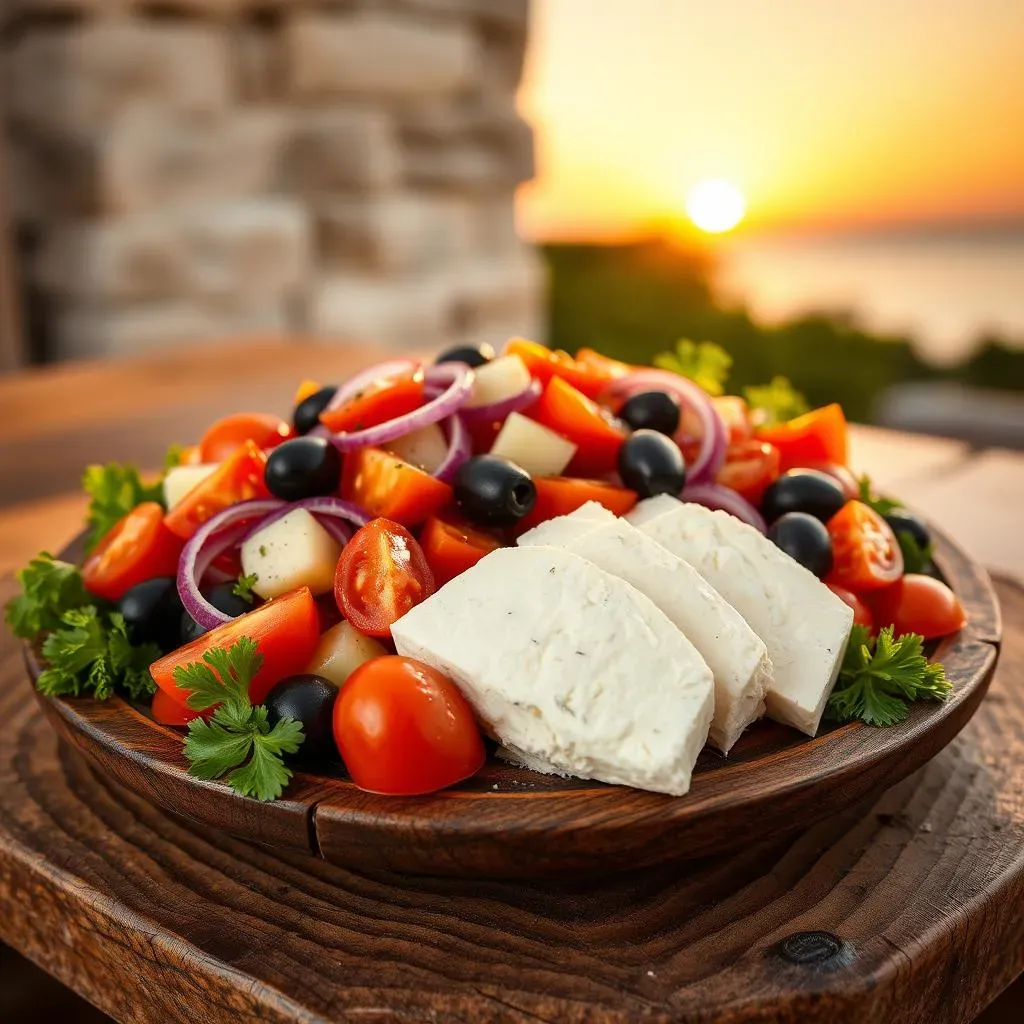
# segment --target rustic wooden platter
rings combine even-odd
[[[708,750],[700,755],[689,795],[675,798],[586,781],[544,776],[491,760],[475,778],[451,790],[418,798],[387,798],[361,792],[343,775],[296,774],[283,799],[268,805],[236,795],[224,784],[190,778],[181,750],[181,732],[155,723],[144,711],[118,698],[103,703],[88,699],[39,700],[52,724],[99,772],[165,810],[235,836],[279,848],[305,851],[345,867],[450,876],[525,877],[571,872],[603,873],[734,850],[755,834],[760,842],[802,829],[867,796],[878,794],[909,775],[949,743],[976,711],[995,669],[1001,634],[999,606],[987,573],[946,537],[936,531],[936,563],[965,606],[970,622],[962,632],[940,642],[933,656],[943,661],[954,688],[947,703],[914,705],[906,722],[885,730],[855,723],[824,730],[813,740],[769,721],[754,725],[726,759]],[[33,680],[41,668],[31,649],[26,657]],[[73,543],[63,555],[72,559],[81,549]]]

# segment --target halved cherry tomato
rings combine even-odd
[[[774,444],[780,451],[782,472],[824,461],[845,465],[847,461],[847,424],[840,405],[833,403],[781,424],[760,429],[756,433],[757,438]]]
[[[931,577],[918,574],[907,574],[890,586],[872,593],[871,600],[877,626],[893,625],[896,637],[906,633],[918,633],[927,639],[944,636],[961,629],[966,623],[966,615],[958,598],[946,584]]]
[[[500,541],[491,535],[470,526],[453,524],[432,516],[426,522],[421,533],[420,542],[427,561],[431,568],[438,588],[469,568],[490,552],[502,546]]]
[[[628,432],[624,425],[608,412],[561,378],[552,376],[538,400],[526,410],[527,415],[577,445],[577,452],[569,466],[569,474],[579,476],[599,476],[615,469],[618,452]]]
[[[360,528],[344,548],[337,564],[334,585],[335,600],[344,617],[361,633],[378,637],[389,637],[391,625],[412,608],[433,594],[436,588],[432,571],[420,546],[404,526],[379,517]]]
[[[205,717],[205,713],[189,708],[171,697],[162,689],[158,688],[153,696],[151,707],[151,713],[155,721],[161,724],[173,726],[185,726],[195,718]]]
[[[321,423],[333,432],[355,432],[376,426],[412,412],[423,404],[424,376],[421,368],[375,382],[340,408],[321,414]]]
[[[751,424],[748,403],[740,396],[726,395],[713,398],[712,403],[726,427],[729,445],[733,445],[749,440],[753,437],[753,428]]]
[[[200,461],[204,463],[215,463],[222,462],[235,452],[244,442],[251,441],[260,449],[269,449],[294,436],[294,431],[290,425],[275,415],[257,413],[241,413],[228,416],[218,420],[206,431],[199,444]]]
[[[307,398],[310,397],[323,387],[319,382],[309,379],[303,379],[298,386],[293,397],[293,407],[297,406]]]
[[[451,487],[394,455],[376,448],[362,448],[346,455],[340,492],[344,498],[357,504],[371,515],[393,520],[406,526],[418,525],[452,501]]]
[[[182,540],[166,529],[163,508],[156,502],[144,502],[131,511],[111,528],[85,560],[82,571],[84,584],[90,592],[111,601],[117,601],[134,585],[154,577],[175,575],[183,544]]]
[[[857,479],[846,466],[826,461],[810,462],[800,468],[815,469],[833,478],[839,485],[847,500],[857,499],[860,493]]]
[[[521,338],[513,338],[505,346],[504,355],[517,355],[526,366],[532,376],[545,387],[552,378],[561,378],[578,391],[591,398],[597,398],[613,379],[621,375],[610,366],[613,361],[599,362],[593,352],[587,362],[580,362],[563,350],[552,350],[543,345]]]
[[[165,525],[174,533],[186,540],[194,534],[201,524],[228,507],[239,502],[268,495],[264,478],[267,455],[253,440],[247,440],[232,452],[215,471],[198,483],[165,517]]]
[[[854,610],[854,623],[864,626],[871,630],[874,626],[874,619],[872,611],[868,604],[847,588],[828,582],[827,587]]]
[[[897,580],[903,573],[903,556],[894,532],[881,516],[868,506],[858,501],[849,501],[826,523],[833,547],[833,569],[825,581],[848,588],[859,594],[885,587]]]
[[[571,513],[589,501],[597,502],[617,515],[624,515],[634,507],[638,499],[637,492],[602,481],[564,477],[537,478],[533,479],[538,496],[529,514],[521,520],[515,532],[520,533],[550,519]]]
[[[319,619],[315,602],[308,587],[301,587],[272,600],[208,632],[189,644],[172,652],[155,662],[149,670],[158,687],[179,704],[187,703],[188,691],[177,687],[174,680],[174,669],[200,660],[205,652],[214,649],[228,649],[241,637],[248,637],[254,641],[263,657],[262,667],[250,683],[249,694],[252,704],[261,704],[271,688],[283,678],[303,671],[309,663],[319,641]]]
[[[381,794],[400,795],[426,794],[450,786],[476,773],[485,761],[485,750],[472,709],[454,683],[435,669],[413,659],[396,656],[382,656],[364,663],[349,676],[335,703],[333,722],[335,742],[354,783],[362,789]]]
[[[758,440],[748,440],[730,444],[726,453],[726,460],[716,476],[716,481],[735,490],[754,505],[759,505],[765,490],[780,474],[780,459],[778,451],[772,444]]]

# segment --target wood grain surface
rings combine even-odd
[[[109,777],[166,810],[251,841],[314,853],[344,867],[463,877],[529,877],[570,872],[601,874],[726,851],[754,819],[762,839],[773,839],[821,820],[832,807],[879,793],[926,762],[955,736],[978,708],[995,665],[1001,629],[998,604],[986,573],[936,530],[936,561],[964,604],[970,624],[956,636],[942,640],[934,656],[943,661],[954,690],[945,704],[916,704],[905,722],[884,730],[855,723],[823,729],[814,740],[767,720],[749,729],[726,758],[706,749],[697,761],[690,793],[680,798],[527,771],[492,758],[475,777],[451,789],[415,798],[384,797],[359,790],[343,775],[296,773],[282,800],[268,804],[236,795],[225,783],[198,780],[188,775],[179,731],[156,724],[144,711],[118,698],[100,703],[89,698],[39,699],[45,713],[59,732]],[[77,542],[61,554],[74,562],[83,553]],[[31,651],[28,663],[33,679],[42,668]]]
[[[962,733],[933,760],[873,802],[840,806],[836,815],[789,839],[760,843],[757,820],[737,834],[730,855],[640,871],[605,882],[572,879],[540,884],[356,874],[308,856],[260,848],[171,817],[97,773],[57,738],[32,699],[17,649],[6,635],[0,676],[0,936],[120,1021],[510,1021],[590,1022],[660,1021],[938,1024],[969,1021],[1024,968],[1024,643],[1024,590],[1001,584],[1006,630],[1003,654],[988,697]]]

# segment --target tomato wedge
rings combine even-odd
[[[438,587],[454,578],[475,564],[485,555],[502,546],[498,539],[471,526],[453,524],[432,516],[426,522],[421,533],[420,542]]]
[[[83,581],[89,592],[111,601],[118,601],[132,586],[154,577],[175,575],[184,543],[164,526],[164,511],[158,502],[144,502],[131,511],[111,528],[85,560],[82,571]]]
[[[904,569],[902,552],[894,532],[881,516],[866,504],[858,501],[849,501],[826,523],[833,547],[833,569],[825,580],[860,594],[885,587],[899,579]]]
[[[291,425],[274,415],[258,413],[241,413],[228,416],[218,420],[208,428],[198,445],[201,463],[219,463],[226,459],[244,442],[251,441],[260,449],[269,449],[296,435]]]
[[[355,432],[379,425],[412,412],[423,404],[424,390],[424,376],[422,368],[375,382],[339,408],[320,415],[321,423],[333,432],[343,433]]]
[[[962,628],[966,623],[966,615],[958,598],[946,584],[931,577],[918,574],[907,574],[892,585],[871,594],[871,603],[874,610],[876,624],[880,627],[892,624],[896,637],[908,633],[918,633],[927,639],[945,636]]]
[[[618,452],[627,434],[627,429],[613,415],[561,378],[552,376],[538,400],[526,410],[527,415],[577,445],[577,452],[568,468],[569,474],[583,477],[598,476],[615,470]]]
[[[634,491],[602,481],[564,477],[533,478],[537,494],[535,503],[529,514],[521,520],[516,529],[519,534],[550,519],[571,513],[589,501],[597,502],[617,515],[624,515],[636,505],[639,496]]]
[[[726,453],[726,460],[716,476],[716,482],[731,488],[755,505],[759,505],[766,489],[780,474],[780,458],[778,450],[770,443],[758,440],[748,440],[730,444]]]
[[[631,365],[609,357],[590,348],[585,347],[577,350],[575,362],[591,371],[605,377],[609,381],[614,380],[634,372],[635,368]]]
[[[214,629],[185,646],[174,651],[155,662],[150,668],[151,676],[162,691],[179,704],[186,704],[188,692],[176,686],[174,679],[175,668],[199,661],[207,650],[229,648],[241,637],[249,637],[255,642],[264,660],[259,672],[250,683],[249,696],[253,704],[261,704],[271,688],[283,678],[303,671],[310,661],[319,641],[319,620],[316,604],[308,587],[302,587],[265,603],[257,608]]]
[[[206,717],[206,713],[189,708],[170,696],[162,689],[158,688],[152,697],[151,713],[155,721],[161,724],[179,727],[185,726],[195,718]]]
[[[597,398],[611,381],[622,374],[612,368],[613,360],[599,362],[598,354],[591,351],[587,361],[582,362],[561,350],[552,350],[543,345],[521,338],[513,338],[505,346],[504,355],[517,355],[526,366],[532,376],[545,386],[554,378],[561,378],[578,391],[591,398]]]
[[[384,655],[364,663],[349,676],[334,705],[333,724],[335,742],[355,785],[367,791],[393,795],[419,795],[442,789],[475,774],[484,765],[485,750],[472,709],[453,682],[432,668],[411,658]]]
[[[340,492],[344,498],[357,504],[371,515],[393,520],[406,526],[418,525],[452,501],[452,488],[394,455],[376,448],[362,448],[346,455]]]
[[[823,462],[828,462],[847,465],[847,427],[845,417],[839,404],[833,403],[781,424],[760,429],[755,433],[758,439],[772,443],[780,452],[782,473],[792,468],[806,467]]]
[[[309,379],[303,379],[296,389],[292,402],[293,407],[297,406],[320,390],[323,386],[320,382]]]
[[[186,541],[203,523],[228,507],[239,502],[268,495],[264,477],[267,455],[253,440],[246,440],[211,474],[202,480],[167,514],[165,521],[166,527]]]
[[[390,636],[390,626],[414,606],[435,592],[435,583],[432,571],[419,544],[402,525],[379,517],[360,528],[344,548],[337,564],[334,586],[335,598],[339,609],[354,628],[367,635],[379,637]]]

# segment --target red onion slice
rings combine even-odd
[[[763,517],[754,506],[734,490],[724,485],[716,483],[705,483],[685,486],[680,499],[685,502],[693,502],[714,510],[723,510],[755,528],[762,534],[767,533],[767,526]]]
[[[340,385],[323,411],[332,411],[341,407],[372,384],[386,379],[422,369],[422,364],[414,360],[402,358],[378,363],[359,372]]]
[[[473,390],[473,372],[467,365],[459,363],[445,363],[431,368],[430,385],[444,385],[444,390],[414,411],[376,426],[359,431],[330,434],[329,440],[342,452],[369,446],[378,446],[406,434],[443,420],[457,412]]]
[[[461,411],[461,415],[467,419],[486,422],[496,422],[505,420],[511,413],[521,411],[539,398],[543,388],[539,381],[531,379],[530,384],[522,391],[514,395],[491,404],[466,408]]]
[[[611,382],[605,394],[617,398],[626,398],[646,390],[659,390],[674,396],[684,411],[691,411],[701,422],[700,450],[688,467],[688,479],[695,484],[712,480],[724,462],[727,443],[727,433],[724,423],[709,396],[693,381],[667,370],[645,368],[638,370]],[[677,443],[684,444],[683,423],[676,435]]]
[[[471,437],[459,413],[455,413],[442,423],[442,428],[445,430],[448,442],[448,451],[443,460],[432,475],[442,482],[450,482],[461,465],[470,457],[472,450]]]

